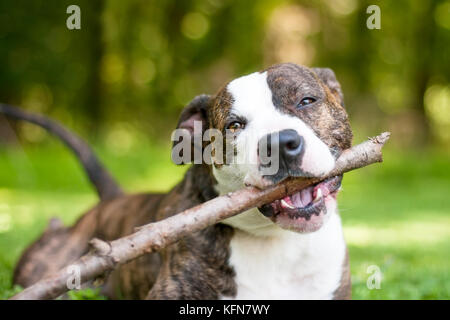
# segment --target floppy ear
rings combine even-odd
[[[177,164],[185,164],[194,160],[194,149],[202,149],[203,134],[207,128],[208,124],[207,116],[211,98],[209,95],[200,95],[196,97],[183,109],[176,130],[180,129],[180,137],[181,139],[173,141],[172,152],[172,160]],[[182,152],[188,149],[191,151],[187,155]],[[190,148],[184,148],[178,145],[183,142],[184,146]],[[195,128],[199,128],[201,130],[195,130]]]
[[[312,68],[313,70],[320,79],[330,90],[340,104],[340,105],[344,106],[344,98],[340,84],[337,80],[335,74],[331,69],[327,68]]]

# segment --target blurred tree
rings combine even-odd
[[[84,83],[85,98],[80,101],[80,108],[84,108],[84,112],[88,114],[89,128],[91,132],[95,132],[97,126],[103,119],[102,103],[101,101],[102,97],[101,70],[101,60],[104,54],[103,45],[103,27],[100,18],[104,9],[104,1],[89,1],[89,10],[83,10],[83,18],[86,34],[86,44],[85,49],[88,53],[87,59],[87,64],[89,72],[85,84]]]
[[[446,139],[448,102],[438,109],[435,104],[446,100],[450,69],[448,50],[450,45],[450,0],[385,1],[381,3],[381,30],[370,30],[366,27],[368,0],[305,1],[301,0],[216,0],[156,1],[133,0],[89,1],[3,0],[0,4],[0,60],[2,64],[0,76],[0,100],[50,114],[78,130],[93,133],[134,127],[150,136],[166,140],[181,108],[199,93],[215,93],[224,83],[237,76],[262,69],[270,64],[289,61],[301,64],[330,67],[335,71],[344,88],[347,106],[357,131],[371,133],[387,126],[402,145],[423,144],[433,138]],[[81,7],[81,30],[72,31],[65,28],[66,8],[71,3]],[[437,85],[445,89],[434,92],[427,108],[424,95]],[[26,130],[19,130],[27,138]]]

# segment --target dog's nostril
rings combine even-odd
[[[288,143],[287,141],[286,148],[292,150],[296,149],[299,145],[300,144],[299,141],[289,141]]]

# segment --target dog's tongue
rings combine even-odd
[[[305,189],[304,189],[299,192],[298,192],[291,196],[291,200],[293,205],[298,208],[307,206],[308,204],[312,202],[313,196],[313,192],[314,188],[313,187],[309,187]]]
[[[319,197],[318,192],[320,188],[321,196],[325,197],[329,195],[330,191],[327,183],[323,182],[320,184],[306,188],[294,194],[283,199],[286,204],[298,208],[304,208],[316,199],[316,197]]]
[[[292,195],[265,205],[259,207],[260,212],[264,214],[265,216],[270,217],[274,215],[287,210],[287,211],[306,207],[313,203],[320,201],[324,201],[323,199],[329,195],[334,193],[334,197],[341,184],[342,176],[331,178],[317,184],[304,189]]]

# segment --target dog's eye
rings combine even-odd
[[[317,100],[316,99],[312,97],[306,97],[302,99],[298,105],[298,107],[303,107],[313,103]]]
[[[233,133],[237,132],[237,131],[242,129],[244,128],[244,124],[243,123],[236,121],[234,121],[228,125],[227,129],[231,131]]]

